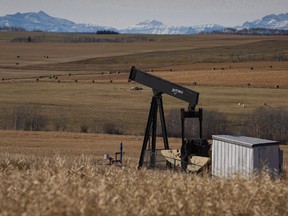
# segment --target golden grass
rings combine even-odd
[[[199,62],[205,63],[210,62],[224,62],[231,61],[231,54],[237,54],[244,57],[262,54],[270,57],[279,51],[286,52],[288,43],[286,37],[260,37],[221,35],[198,35],[194,36],[174,36],[169,39],[162,38],[151,41],[139,41],[127,43],[109,43],[105,42],[93,43],[18,43],[0,42],[0,47],[2,51],[0,54],[0,67],[23,69],[41,69],[45,68],[51,70],[75,70],[80,71],[84,68],[89,71],[114,69],[119,70],[127,69],[127,64],[130,66],[134,64],[144,68],[148,68],[169,65],[169,66]],[[0,34],[0,39],[4,36]],[[124,36],[114,36],[118,38]],[[64,64],[56,64],[58,63],[66,63]],[[50,58],[43,58],[47,56]],[[15,57],[20,56],[20,58]]]
[[[287,70],[288,64],[285,62],[248,62],[244,63],[232,63],[212,64],[214,63],[206,64],[186,65],[184,66],[172,67],[172,72],[168,72],[168,67],[161,68],[159,72],[156,69],[155,75],[163,77],[168,80],[173,80],[173,82],[191,84],[195,82],[199,85],[218,86],[231,86],[229,87],[237,86],[248,87],[246,86],[261,88],[275,88],[278,84],[279,88],[288,88],[288,74]],[[252,66],[253,70],[250,70]]]
[[[210,37],[192,37],[189,39],[183,40],[179,39],[154,41],[126,43],[112,43],[108,42],[98,43],[9,43],[7,41],[0,43],[1,50],[0,57],[0,66],[6,66],[15,67],[15,63],[18,62],[20,67],[30,65],[47,64],[63,62],[67,62],[103,57],[120,56],[132,54],[152,52],[158,51],[185,50],[194,48],[214,46],[218,46],[226,44],[233,45],[241,44],[260,40],[260,38],[248,38],[243,37],[239,39],[231,40],[227,43],[225,38]],[[17,59],[18,54],[21,58]],[[44,56],[48,56],[49,58],[44,58]]]
[[[1,180],[0,189],[0,215],[117,215],[265,215],[287,215],[288,211],[287,200],[288,194],[287,177],[281,180],[271,180],[265,173],[250,179],[239,177],[232,179],[218,179],[207,176],[197,176],[180,172],[143,170],[136,169],[142,138],[133,136],[115,136],[72,133],[57,133],[0,131],[1,138],[0,145],[0,176]],[[112,153],[118,150],[120,139],[124,144],[124,167],[106,166],[101,159],[103,153]],[[172,143],[180,141],[174,139]],[[287,146],[284,152],[287,153]]]

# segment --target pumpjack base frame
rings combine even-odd
[[[157,124],[158,110],[159,114],[162,132],[162,136],[164,143],[164,148],[165,150],[169,149],[169,145],[168,140],[166,125],[164,113],[162,97],[162,92],[154,92],[152,99],[148,119],[146,127],[144,139],[140,156],[138,168],[142,167],[144,163],[145,152],[147,151],[148,143],[151,137],[152,142],[150,152],[151,150],[150,158],[148,166],[150,168],[155,168],[156,162],[156,153],[157,149],[156,148],[157,128]],[[200,132],[199,137],[202,138],[202,117],[203,113],[201,107],[198,111],[191,110],[187,111],[181,108],[181,127],[182,143],[182,147],[186,145],[185,132],[185,118],[198,118],[200,126]],[[171,164],[167,163],[167,167],[171,167]]]

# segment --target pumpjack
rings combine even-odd
[[[156,166],[159,149],[156,149],[157,128],[158,110],[160,120],[164,149],[160,149],[162,156],[164,156],[166,160],[166,167],[172,168],[175,167],[179,167],[186,171],[195,172],[199,172],[209,163],[210,159],[208,154],[210,147],[206,139],[202,139],[202,126],[203,112],[202,108],[195,110],[199,97],[199,93],[187,88],[163,79],[146,72],[144,72],[132,66],[128,81],[134,81],[151,88],[153,92],[153,94],[148,118],[142,147],[138,167],[141,168],[145,163],[148,168],[155,168]],[[169,146],[166,126],[164,112],[162,96],[164,93],[184,101],[188,102],[188,107],[187,111],[183,108],[180,109],[181,115],[181,134],[182,142],[181,149],[174,149],[170,150]],[[199,137],[191,139],[185,137],[185,118],[199,118]]]

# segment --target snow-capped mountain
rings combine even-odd
[[[77,24],[67,19],[57,18],[50,16],[44,12],[41,11],[37,13],[33,12],[25,13],[18,13],[11,15],[7,15],[0,18],[0,26],[11,27],[20,27],[26,29],[27,31],[31,31],[58,32],[96,32],[100,30],[108,30],[122,33],[131,34],[195,34],[203,32],[208,32],[225,29],[222,26],[213,24],[208,25],[184,26],[168,26],[157,20],[147,21],[141,22],[133,26],[120,30],[110,27],[101,26],[89,24]]]
[[[139,34],[169,34],[169,31],[168,26],[164,25],[163,23],[156,20],[151,20],[153,21],[147,21],[141,22],[135,25],[129,27],[125,29],[120,30],[121,33],[125,33],[132,34],[136,33]]]
[[[114,30],[113,28],[94,25],[86,24],[77,24],[73,22],[66,19],[52,17],[42,11],[37,13],[33,12],[25,13],[18,13],[11,15],[7,15],[0,18],[0,26],[11,27],[9,26],[17,27],[21,27],[29,31],[33,31],[37,30],[47,32],[96,32],[100,30]]]
[[[265,16],[260,20],[256,20],[252,22],[246,22],[240,27],[249,29],[254,28],[260,28],[273,29],[284,30],[288,30],[288,13],[284,14],[281,14],[277,15],[273,14]]]
[[[189,27],[183,26],[168,26],[159,21],[155,20],[151,20],[153,21],[145,21],[129,27],[125,29],[120,30],[121,33],[136,34],[194,34],[211,32],[217,30],[222,30],[225,28],[222,26],[214,24],[203,25],[187,26]]]
[[[37,13],[33,12],[27,13],[18,13],[11,15],[7,15],[0,18],[0,27],[17,27],[26,29],[28,31],[33,31],[37,30],[47,32],[83,32],[88,33],[95,32],[103,30],[107,30],[117,32],[129,34],[188,34],[209,33],[215,31],[220,32],[224,32],[228,29],[220,25],[212,24],[205,25],[183,26],[170,26],[166,25],[161,22],[156,20],[148,21],[141,22],[137,24],[124,29],[119,30],[115,28],[102,26],[91,24],[78,24],[66,19],[52,17],[42,11]],[[262,28],[268,29],[288,30],[288,13],[276,15],[272,14],[264,17],[260,20],[256,20],[252,22],[245,22],[242,26],[232,27],[239,30],[243,29]]]

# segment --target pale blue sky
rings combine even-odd
[[[42,10],[52,16],[68,19],[77,23],[88,23],[108,26],[120,28],[124,28],[142,21],[155,19],[161,21],[167,25],[177,25],[188,26],[198,24],[218,24],[226,26],[234,26],[243,24],[246,21],[253,21],[261,18],[266,15],[273,14],[288,13],[288,0],[240,0],[236,1],[230,0],[0,0],[0,17],[9,14],[13,14],[17,12],[37,12]]]

